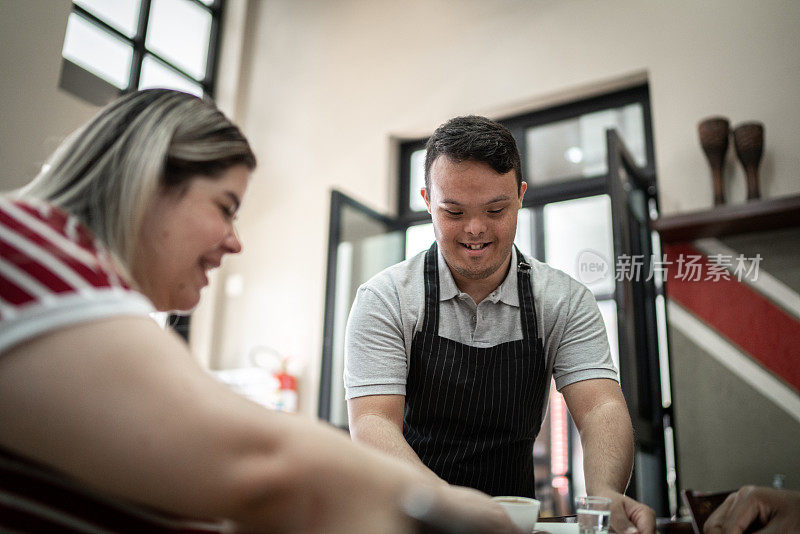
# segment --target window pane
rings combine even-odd
[[[62,53],[63,57],[109,82],[121,89],[127,89],[133,52],[132,46],[78,15],[72,12],[68,19],[66,34]]]
[[[212,17],[207,10],[186,0],[153,0],[150,11],[146,43],[146,47],[182,69],[197,80],[201,80],[205,78]]]
[[[612,230],[610,200],[608,195],[597,196],[547,204],[544,208],[545,261],[550,265],[565,272],[585,285],[594,293],[602,295],[612,293],[615,287],[614,275]]]
[[[515,243],[522,253],[527,255],[533,257],[533,238],[534,234],[533,229],[534,214],[532,208],[524,208],[519,210],[518,214],[517,227],[515,239]]]
[[[610,299],[600,300],[597,303],[606,328],[611,354],[615,366],[619,372],[618,338],[617,307],[615,300]]]
[[[74,0],[74,4],[80,6],[129,37],[133,38],[137,31],[140,6],[140,0]]]
[[[422,149],[413,152],[410,157],[410,178],[409,201],[409,206],[411,211],[424,211],[427,209],[424,201],[421,196],[420,191],[425,185],[424,180],[424,167],[426,154],[426,150]]]
[[[156,59],[150,55],[146,55],[143,61],[140,80],[139,89],[152,88],[166,88],[175,89],[203,97],[203,87],[197,83],[186,78],[182,75]]]
[[[406,231],[406,247],[405,258],[409,258],[424,250],[429,248],[435,239],[435,237],[432,223],[426,223],[409,227]]]
[[[526,146],[527,150],[526,177],[535,184],[539,184],[571,178],[601,175],[606,172],[606,129],[614,128],[619,131],[627,147],[638,164],[644,166],[646,162],[643,110],[641,104],[635,103],[623,107],[590,113],[571,119],[551,123],[531,128],[526,131]]]

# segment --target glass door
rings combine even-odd
[[[344,336],[347,319],[358,287],[383,269],[404,260],[404,233],[400,231],[397,221],[375,211],[340,192],[333,190],[331,200],[323,352],[320,388],[319,417],[340,428],[347,428],[348,421],[343,382],[344,358]]]
[[[611,201],[615,270],[620,372],[621,386],[628,405],[637,441],[634,476],[630,491],[635,498],[652,506],[659,517],[677,513],[677,472],[675,464],[674,427],[672,421],[670,370],[666,334],[666,316],[663,293],[663,280],[659,266],[662,260],[658,235],[651,229],[651,221],[658,217],[655,182],[653,174],[638,166],[615,130],[607,130],[608,167],[607,186]]]

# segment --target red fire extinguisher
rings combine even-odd
[[[288,412],[296,412],[298,408],[298,393],[297,378],[287,372],[288,358],[283,356],[280,352],[270,346],[259,345],[250,349],[249,358],[253,365],[269,371],[274,379],[273,386],[277,384],[277,389],[272,390],[275,394],[270,406],[277,410]]]
[[[274,374],[279,383],[278,396],[276,405],[276,409],[285,412],[296,412],[298,407],[298,403],[297,380],[295,376],[288,374],[283,367],[279,372]]]

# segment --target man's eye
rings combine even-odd
[[[499,214],[503,212],[505,208],[501,208],[499,209],[493,210],[489,210],[487,211],[491,214]]]
[[[458,211],[444,210],[448,215],[453,216],[459,216],[463,213]]]

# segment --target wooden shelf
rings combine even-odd
[[[800,195],[764,200],[756,200],[741,204],[718,206],[712,209],[698,211],[662,217],[653,222],[653,228],[660,233],[661,239],[665,243],[691,240],[706,237],[718,237],[741,233],[753,232],[800,226]]]

